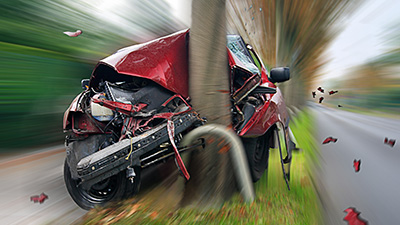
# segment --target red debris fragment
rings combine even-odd
[[[358,161],[355,159],[354,158],[353,165],[353,166],[355,170],[355,172],[359,172],[361,163],[361,160],[358,160]]]
[[[324,89],[322,87],[318,87],[318,89],[316,89],[322,93],[324,93]]]
[[[48,197],[46,194],[42,193],[38,196],[36,194],[35,196],[31,196],[30,199],[32,201],[35,203],[39,202],[40,204],[44,202]]]
[[[324,99],[324,97],[320,97],[319,99],[319,103],[323,103],[322,102]]]
[[[367,225],[368,223],[367,221],[359,217],[360,212],[357,212],[355,208],[351,207],[343,211],[348,213],[347,214],[343,219],[343,220],[347,221],[349,225]]]
[[[312,91],[312,95],[314,99],[315,98],[316,94],[315,90],[313,93]]]
[[[339,92],[337,91],[335,91],[331,90],[330,92],[329,90],[329,95],[332,95]]]
[[[390,139],[390,141],[387,137],[384,139],[384,143],[391,146],[392,148],[395,144],[396,140],[394,139]]]
[[[337,138],[329,137],[325,139],[322,144],[326,144],[331,142],[335,142],[333,143],[337,142],[338,139]]]

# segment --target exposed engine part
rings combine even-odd
[[[105,94],[106,93],[98,93],[100,94],[96,94],[92,97],[92,101],[90,103],[91,114],[96,120],[101,121],[109,121],[113,119],[114,114],[112,110],[99,104],[94,102],[94,100],[99,100],[103,99],[104,100],[106,99]]]

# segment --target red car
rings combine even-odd
[[[138,191],[141,169],[162,161],[169,157],[176,157],[179,165],[179,153],[205,145],[201,140],[191,146],[177,147],[184,134],[207,122],[197,114],[188,101],[188,61],[189,29],[145,43],[125,48],[98,62],[89,80],[82,80],[84,91],[76,97],[64,114],[63,128],[68,134],[65,141],[67,155],[64,167],[64,177],[67,188],[72,198],[81,208],[90,209],[96,205],[119,199]],[[287,156],[281,162],[290,165],[291,154],[294,144],[289,137],[289,117],[280,91],[274,83],[289,80],[289,68],[280,68],[272,69],[269,75],[261,60],[250,46],[245,44],[240,35],[227,35],[227,50],[229,61],[230,92],[232,107],[232,123],[234,131],[240,136],[245,148],[253,181],[257,181],[268,167],[269,148],[274,146],[276,132]],[[290,171],[286,171],[287,179]]]

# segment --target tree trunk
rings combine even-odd
[[[226,27],[225,0],[203,0],[203,1],[192,1],[192,24],[190,33],[189,62],[189,90],[192,101],[193,108],[197,110],[201,116],[207,118],[207,123],[215,123],[227,126],[231,125],[229,91],[229,81],[227,68],[228,66],[226,44]],[[183,205],[195,206],[205,208],[219,206],[233,193],[235,185],[230,161],[227,153],[219,151],[222,147],[215,138],[209,136],[204,138],[206,139],[206,149],[191,153],[190,161],[190,165],[188,170],[191,175],[191,179],[187,182],[183,201]]]

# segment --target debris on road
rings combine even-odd
[[[395,145],[396,140],[394,139],[389,139],[386,137],[385,136],[384,143],[392,147]]]
[[[47,198],[48,200],[48,196],[46,194],[42,193],[38,196],[39,195],[32,196],[31,195],[30,200],[34,202],[35,203],[39,202],[41,205]]]
[[[343,220],[348,221],[348,224],[351,225],[365,225],[369,223],[365,220],[359,217],[360,212],[357,212],[355,208],[351,207],[350,207],[343,211],[348,213],[347,214],[343,219]]]
[[[359,172],[361,164],[361,160],[358,160],[354,159],[353,164],[353,166],[355,170],[355,172]]]
[[[336,143],[338,139],[337,138],[329,137],[325,139],[322,144],[326,144],[332,142]]]

